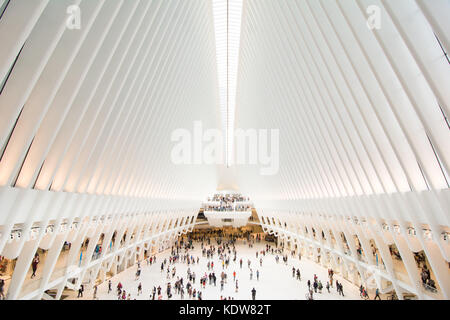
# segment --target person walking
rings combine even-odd
[[[375,301],[378,297],[379,300],[381,300],[381,298],[379,294],[380,294],[378,287],[375,292],[375,296],[374,299]]]
[[[40,262],[38,253],[36,253],[34,258],[32,262],[32,272],[33,270],[31,277],[32,278],[36,276],[37,267],[39,263]]]
[[[139,266],[136,272],[136,276],[135,280],[138,280],[140,276],[141,272],[141,270]]]
[[[97,293],[98,287],[96,283],[94,286],[93,299],[97,299]]]
[[[256,298],[256,290],[254,287],[251,292],[252,294],[252,300],[255,300]]]
[[[260,274],[258,269],[256,273],[257,277],[257,281],[259,281],[259,276]]]
[[[83,297],[83,294],[84,288],[83,284],[81,284],[78,290],[78,294],[77,298]]]

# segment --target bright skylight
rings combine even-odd
[[[213,0],[213,8],[215,29],[217,61],[219,82],[220,104],[223,128],[225,132],[225,145],[226,163],[228,167],[232,164],[232,158],[235,112],[237,79],[240,39],[242,11],[242,0]]]

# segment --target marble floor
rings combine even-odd
[[[153,287],[161,286],[162,290],[163,300],[167,299],[166,291],[167,283],[171,281],[172,289],[178,276],[184,278],[185,285],[188,266],[196,275],[196,281],[193,288],[201,291],[203,300],[219,300],[221,296],[234,298],[236,300],[251,300],[251,289],[256,288],[256,300],[305,300],[308,291],[307,282],[308,278],[312,283],[315,273],[324,285],[322,293],[314,294],[314,300],[339,300],[360,299],[358,287],[337,275],[333,277],[343,284],[344,298],[338,294],[335,287],[331,288],[329,294],[324,286],[328,278],[326,269],[306,259],[300,260],[289,256],[287,265],[282,260],[280,256],[280,263],[276,263],[275,254],[266,254],[263,258],[262,268],[259,262],[260,255],[256,259],[256,252],[264,249],[265,243],[255,244],[252,249],[241,241],[236,244],[237,256],[236,262],[230,261],[228,268],[222,269],[222,264],[216,253],[212,260],[202,257],[200,244],[196,243],[190,253],[195,257],[199,257],[199,264],[189,265],[179,262],[172,265],[176,267],[176,274],[174,278],[167,279],[167,270],[161,271],[161,262],[170,256],[170,250],[157,255],[156,263],[149,265],[145,262],[141,263],[141,274],[139,280],[135,280],[137,266],[132,267],[111,278],[113,291],[108,294],[108,285],[106,281],[98,286],[97,299],[106,300],[117,300],[116,287],[120,280],[125,291],[131,294],[131,300],[149,300]],[[199,280],[205,273],[209,274],[207,267],[208,261],[214,261],[214,270],[217,277],[217,286],[207,284],[205,289],[200,289]],[[77,292],[71,291],[66,291],[67,299],[93,299],[93,289],[86,289],[82,298],[77,298]],[[228,280],[222,292],[220,288],[220,275],[223,270],[227,273]],[[301,270],[301,281],[292,278],[292,266]],[[235,284],[232,277],[235,270],[239,286],[239,291],[235,292]],[[250,259],[253,272],[253,279],[250,279],[250,270],[247,265],[247,259]],[[142,294],[137,294],[138,283],[142,284]],[[171,299],[180,299],[180,295],[174,294]],[[242,270],[238,264],[241,257],[243,261]],[[257,269],[260,274],[259,280],[255,279]],[[186,291],[184,297],[185,301],[189,298]]]

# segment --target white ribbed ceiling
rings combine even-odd
[[[449,46],[448,38],[450,25],[443,12],[450,13],[449,1],[398,0],[394,1],[366,0],[346,1],[312,0],[292,1],[248,0],[244,3],[236,114],[236,128],[275,128],[280,130],[280,169],[277,175],[261,177],[257,166],[237,166],[240,189],[254,200],[321,199],[402,192],[447,189],[449,185],[450,151],[449,125],[446,118],[450,113],[450,65],[445,53]],[[367,8],[374,5],[380,10],[380,29],[369,30]]]
[[[0,79],[2,85],[0,99],[0,186],[79,193],[201,200],[219,186],[239,187],[253,199],[316,199],[403,192],[447,189],[449,185],[450,147],[449,127],[445,115],[450,114],[450,76],[448,59],[444,54],[449,47],[449,1],[398,0],[394,1],[366,0],[331,1],[327,0],[260,0],[230,1],[230,67],[227,75],[232,85],[231,108],[225,115],[223,52],[225,1],[101,0],[0,1],[8,7],[0,21]],[[280,167],[277,175],[261,176],[258,166],[236,166],[231,174],[213,165],[174,165],[170,158],[172,148],[171,133],[178,128],[192,129],[194,120],[201,120],[206,128],[280,129]],[[80,31],[66,28],[67,7],[74,4],[81,6],[82,24]],[[369,30],[367,8],[374,5],[381,10],[381,29]],[[242,27],[239,31],[242,6]]]
[[[450,65],[447,53],[450,47],[450,0],[0,0],[0,255],[18,261],[8,289],[8,299],[42,297],[48,289],[78,288],[91,266],[104,275],[113,265],[133,265],[145,249],[159,250],[170,247],[180,234],[192,231],[202,202],[217,189],[238,191],[252,198],[263,230],[316,261],[364,284],[368,281],[382,290],[394,290],[400,298],[403,292],[414,292],[419,298],[446,299],[450,297],[449,257],[450,211],[450,129]],[[272,175],[262,175],[261,167],[267,167],[259,153],[259,165],[219,165],[194,164],[203,153],[207,139],[191,141],[192,164],[177,165],[172,161],[174,132],[188,132],[196,140],[195,124],[224,133],[229,164],[233,161],[233,133],[238,129],[279,130],[279,163]],[[21,292],[26,273],[38,247],[48,250],[50,258],[35,292]],[[92,265],[88,252],[83,266],[76,261],[84,238],[89,237],[92,251],[103,233],[105,249],[117,231],[117,240],[127,234],[124,248],[120,242]],[[424,252],[439,288],[433,297],[423,286],[413,253]],[[67,267],[78,269],[78,283],[72,284],[73,272],[53,277],[54,262],[65,240],[72,243]],[[81,28],[68,29],[67,20],[76,4],[81,9]],[[394,244],[398,248],[408,275],[395,267],[390,253]],[[258,148],[264,152],[264,141],[259,140]],[[380,277],[393,285],[384,287]]]
[[[210,128],[220,128],[218,97],[218,82],[212,5],[209,1],[123,0],[49,0],[24,1],[18,0],[9,3],[0,23],[0,80],[6,79],[0,98],[0,145],[1,151],[0,186],[83,193],[164,198],[202,199],[217,187],[215,166],[175,166],[171,160],[171,133],[178,128],[184,128],[192,131],[193,121],[199,120]],[[72,31],[66,27],[67,7],[78,4],[81,12],[81,29]]]

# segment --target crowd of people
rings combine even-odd
[[[420,253],[414,253],[414,257],[418,268],[421,270],[420,274],[423,286],[426,289],[433,292],[436,292],[437,288],[436,287],[435,281],[431,278],[431,274],[426,262],[425,254],[422,252]]]
[[[250,211],[252,208],[252,206],[244,203],[250,199],[246,198],[239,194],[215,194],[212,198],[208,198],[208,203],[204,207],[204,211],[228,212],[238,211],[241,212]]]
[[[221,204],[219,205],[209,204],[204,206],[204,211],[226,212],[234,212],[232,211],[243,212],[249,211],[253,208],[252,207],[251,205],[243,204]]]
[[[426,290],[435,291],[437,290],[435,283],[435,282],[431,277],[430,271],[429,270],[426,266],[425,264],[424,264],[421,271],[421,277],[422,283]]]
[[[250,237],[250,233],[245,233],[233,234],[225,236],[219,231],[217,232],[210,232],[210,236],[214,235],[216,237],[209,237],[194,234],[184,239],[182,238],[172,247],[170,256],[162,261],[160,267],[161,273],[166,273],[167,285],[164,292],[161,286],[154,286],[148,299],[155,300],[172,299],[175,294],[177,298],[183,299],[187,296],[189,299],[202,300],[202,291],[208,286],[213,287],[220,286],[220,293],[224,292],[224,287],[231,282],[231,274],[232,276],[232,281],[236,294],[239,289],[239,283],[236,270],[231,273],[229,270],[230,262],[237,263],[237,253],[235,244],[238,237],[243,238],[248,244],[249,248],[252,248],[255,241],[260,242],[261,236]],[[117,300],[132,300],[131,289],[125,289],[123,284],[119,281],[116,287]],[[197,276],[195,272],[190,270],[190,266],[197,266],[206,259],[206,272],[197,280]],[[185,276],[177,272],[177,264],[185,264],[188,268]],[[201,257],[193,255],[194,243],[196,241],[196,245],[201,245]],[[138,262],[135,276],[135,281],[139,281],[141,273],[141,262]],[[143,287],[142,282],[138,282],[136,289],[136,296],[142,294]],[[145,259],[148,265],[153,265],[156,261],[156,255]],[[250,279],[254,278],[250,258],[247,262],[250,273]],[[81,285],[78,291],[78,298],[83,298],[84,286]],[[219,300],[234,300],[233,296],[226,296],[222,294]],[[113,286],[111,279],[108,282],[108,294],[111,294]],[[256,299],[256,290],[254,287],[250,292],[252,299]],[[92,298],[97,299],[97,287],[95,284]],[[218,257],[221,263],[218,267],[214,263],[214,257]],[[256,278],[259,282],[261,272],[256,269]],[[240,259],[240,267],[242,270],[244,260]],[[260,266],[262,266],[262,257],[260,260]],[[213,245],[211,239],[216,242]]]
[[[240,202],[249,201],[249,200],[248,196],[247,198],[243,197],[241,194],[235,193],[233,194],[215,194],[212,198],[208,198],[208,201],[232,203],[236,202]]]
[[[235,208],[234,205],[230,204],[218,204],[216,205],[210,204],[204,206],[204,211],[208,211],[225,212],[233,212]]]
[[[216,245],[207,244],[205,241],[200,242],[202,257],[206,257],[208,261],[206,266],[208,271],[196,282],[197,276],[195,272],[191,271],[190,266],[200,265],[200,257],[192,255],[192,251],[194,248],[193,239],[189,238],[186,242],[182,239],[172,247],[170,257],[163,260],[160,267],[161,273],[166,273],[167,285],[164,293],[161,286],[153,286],[149,299],[154,300],[172,299],[174,295],[181,299],[187,295],[189,299],[202,300],[202,290],[209,286],[217,286],[218,280],[216,274],[213,258],[217,255],[222,263],[222,271],[220,274],[220,283],[221,291],[223,291],[225,285],[228,281],[228,276],[226,271],[230,263],[231,255],[233,255],[233,261],[236,261],[235,238],[231,237],[227,240],[220,238],[216,238]],[[119,300],[131,300],[131,293],[126,291],[121,282],[117,283],[117,296]],[[185,277],[177,272],[176,264],[186,264],[188,267]],[[135,281],[138,281],[141,273],[141,266],[138,262]],[[236,277],[236,273],[234,270],[233,275],[236,291],[238,290],[238,281]],[[156,263],[156,257],[151,257],[146,261],[150,265]],[[137,295],[142,294],[142,284],[140,281],[137,287]],[[221,295],[220,300],[231,300],[235,297]],[[112,283],[109,279],[108,288],[108,295],[112,290]],[[95,298],[96,290],[93,297]]]
[[[118,282],[116,286],[117,300],[129,300],[134,299],[143,293],[143,285],[147,286],[150,300],[180,299],[203,300],[205,289],[209,294],[208,299],[212,299],[210,288],[217,288],[215,299],[226,300],[234,300],[233,291],[236,295],[241,290],[248,292],[248,297],[254,300],[256,299],[256,288],[252,284],[256,284],[263,279],[263,265],[268,257],[275,260],[276,265],[281,263],[289,267],[292,265],[292,280],[306,287],[306,299],[314,300],[316,296],[324,294],[324,288],[329,295],[335,286],[338,295],[344,297],[344,290],[343,283],[334,278],[334,273],[333,269],[328,269],[328,279],[324,281],[314,274],[312,278],[303,280],[300,268],[297,263],[289,264],[289,259],[301,260],[301,255],[292,250],[289,255],[282,246],[276,247],[268,243],[259,246],[254,252],[256,261],[249,256],[239,257],[236,244],[239,239],[252,251],[255,244],[262,241],[261,235],[244,232],[232,234],[224,234],[221,230],[195,233],[180,238],[172,247],[169,256],[160,261],[160,272],[166,280],[165,284],[160,283],[156,285],[142,282],[140,278],[142,270],[141,261],[137,265],[133,287],[125,288],[123,282]],[[145,259],[147,266],[153,266],[157,261],[156,256],[152,256]],[[367,290],[361,285],[360,290],[361,299],[368,299]],[[113,293],[113,284],[110,278],[108,282],[108,294]],[[244,282],[246,288],[241,288],[240,284],[244,277],[249,277]],[[81,285],[78,297],[83,297],[84,289]],[[97,286],[94,286],[93,298],[97,299]],[[374,299],[381,299],[377,288]],[[186,270],[181,272],[177,270]]]

